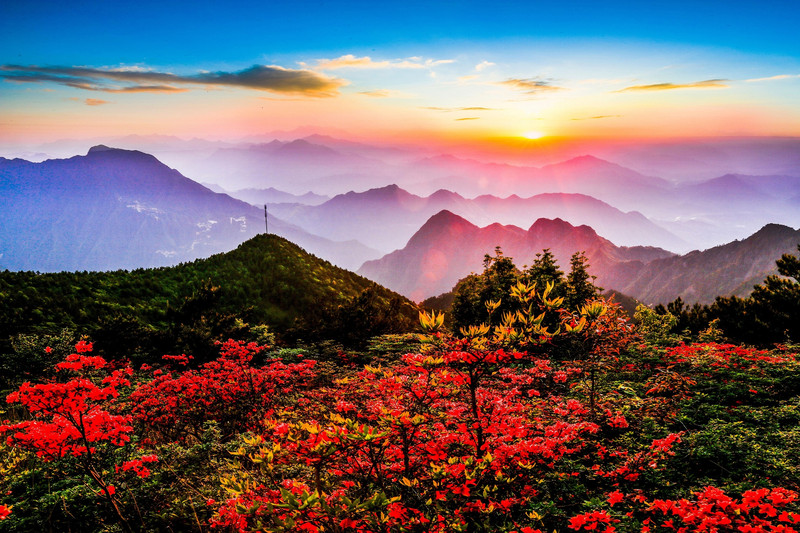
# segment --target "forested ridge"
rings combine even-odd
[[[388,312],[401,329],[416,312],[412,303],[371,281],[310,254],[283,238],[273,235],[260,235],[249,240],[232,251],[172,267],[104,272],[66,272],[41,274],[32,272],[0,272],[0,338],[7,343],[10,337],[20,334],[51,334],[66,328],[101,340],[98,347],[105,353],[124,347],[127,354],[136,347],[124,346],[125,342],[140,342],[147,351],[167,350],[171,353],[180,347],[164,337],[175,337],[177,328],[217,329],[208,335],[225,341],[224,334],[231,335],[245,323],[251,326],[266,325],[277,331],[295,330],[299,335],[329,325],[338,307],[352,303],[364,293],[373,309]]]

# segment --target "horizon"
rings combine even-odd
[[[0,37],[0,149],[6,152],[61,140],[159,135],[232,141],[282,132],[314,133],[379,145],[423,145],[434,151],[457,151],[502,160],[579,145],[590,153],[593,146],[714,140],[735,137],[800,137],[800,46],[792,37],[800,6],[774,1],[754,7],[745,3],[679,2],[651,11],[628,1],[599,6],[589,3],[569,7],[515,3],[486,8],[482,3],[371,5],[362,2],[268,6],[242,1],[223,9],[211,3],[174,4],[89,2],[67,7],[54,2],[8,2],[0,10],[3,31]],[[135,30],[121,30],[122,17],[142,22]]]

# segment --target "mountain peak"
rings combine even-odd
[[[292,141],[284,143],[280,146],[276,148],[278,152],[285,155],[292,155],[308,157],[311,156],[336,156],[340,155],[337,151],[320,144],[315,144],[303,139],[297,139]]]
[[[586,155],[577,156],[570,159],[567,161],[576,162],[593,163],[597,162],[608,163],[608,162],[595,156],[588,154],[584,154]]]
[[[557,217],[552,219],[544,218],[540,218],[535,221],[529,229],[529,231],[549,231],[554,229],[563,230],[571,230],[576,227],[560,218]]]
[[[386,200],[395,198],[399,196],[410,196],[412,195],[395,184],[390,184],[382,187],[372,188],[362,192],[351,191],[344,194],[337,195],[335,198],[341,198],[361,200],[367,199],[376,200]]]
[[[454,192],[447,189],[439,189],[431,194],[428,198],[432,200],[438,200],[459,199],[463,199],[463,197],[457,193]]]
[[[130,156],[134,156],[157,162],[161,165],[163,165],[155,156],[138,150],[132,150],[121,148],[111,147],[101,144],[90,148],[87,153],[87,157],[93,155],[99,155],[104,156],[108,154],[121,157]]]
[[[455,236],[461,238],[464,234],[478,229],[478,227],[461,217],[448,210],[443,210],[430,217],[416,233],[411,238],[408,243],[409,246],[422,242],[428,242],[432,239],[438,239],[443,237],[451,239]]]
[[[109,151],[118,150],[118,149],[106,146],[106,145],[101,144],[92,147],[88,150],[87,155],[89,154],[101,152],[105,152]]]
[[[797,230],[785,225],[774,223],[768,223],[755,233],[746,239],[771,239],[775,238],[780,239],[793,236],[797,234],[799,230]]]
[[[430,217],[423,227],[431,225],[439,226],[440,227],[455,224],[469,225],[478,228],[462,217],[448,210],[442,210]]]
[[[597,239],[601,239],[594,229],[586,225],[574,226],[568,222],[558,218],[551,219],[543,218],[538,218],[528,230],[529,238],[546,238],[550,240],[561,240],[576,236],[582,236],[582,238]]]
[[[608,167],[619,167],[619,165],[597,157],[592,155],[585,155],[577,156],[564,161],[543,167],[544,168],[585,168]]]

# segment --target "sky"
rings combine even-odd
[[[729,1],[537,1],[271,2],[57,1],[1,0],[0,5],[0,145],[43,143],[65,138],[88,138],[154,134],[236,140],[280,132],[325,133],[354,139],[428,143],[546,141],[564,139],[661,139],[730,136],[800,136],[800,3],[795,0]]]

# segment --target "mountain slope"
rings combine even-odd
[[[562,220],[538,219],[527,231],[515,226],[505,226],[497,223],[481,228],[448,211],[442,211],[429,219],[409,241],[406,247],[391,253],[378,260],[368,261],[359,269],[359,273],[417,301],[449,291],[457,281],[471,272],[480,270],[484,255],[492,253],[496,246],[500,246],[506,256],[513,257],[518,265],[530,264],[535,256],[545,248],[550,248],[559,264],[568,266],[571,255],[577,251],[585,251],[592,267],[591,272],[598,276],[598,282],[602,287],[605,276],[613,280],[619,273],[618,264],[633,264],[638,267],[655,257],[668,257],[670,253],[660,249],[645,247],[618,247],[587,226],[574,226]]]
[[[228,250],[250,237],[262,232],[264,227],[263,211],[226,195],[213,192],[164,165],[153,156],[140,152],[96,146],[84,156],[33,163],[22,160],[0,160],[0,214],[4,223],[0,233],[0,268],[47,271],[68,270],[106,270],[169,265]],[[340,264],[353,267],[358,264],[357,259],[374,257],[374,252],[357,243],[333,243],[275,218],[271,220],[270,231],[286,236],[301,245]]]
[[[281,328],[290,327],[298,317],[309,317],[327,307],[335,307],[350,301],[366,289],[372,289],[386,309],[397,295],[373,282],[308,253],[293,243],[274,235],[257,235],[232,251],[172,267],[127,271],[36,274],[29,272],[0,272],[0,328],[0,340],[14,333],[51,332],[64,327],[92,330],[108,320],[129,321],[163,328],[175,311],[204,286],[219,286],[219,300],[212,306],[215,313],[247,314],[252,324],[265,323]],[[415,310],[407,301],[396,312],[415,316]]]
[[[603,288],[617,290],[648,304],[667,303],[680,296],[687,302],[711,303],[717,295],[747,295],[754,285],[776,271],[775,262],[783,253],[794,253],[800,240],[800,231],[782,225],[770,224],[746,239],[702,251],[696,251],[680,256],[653,247],[619,247],[600,236],[589,226],[574,226],[559,219],[539,219],[526,231],[514,226],[492,225],[480,228],[449,212],[442,212],[431,218],[410,240],[407,246],[378,260],[366,262],[358,272],[417,301],[449,291],[459,279],[474,271],[480,271],[483,257],[499,245],[521,268],[545,248],[550,248],[562,269],[568,268],[570,255],[577,251],[584,251],[589,260],[591,273],[597,277],[597,284]]]
[[[665,303],[680,297],[687,302],[711,303],[716,296],[746,296],[751,292],[754,285],[763,281],[767,275],[778,273],[774,262],[785,253],[795,253],[800,239],[800,230],[777,224],[768,224],[750,237],[702,251],[696,251],[680,256],[654,260],[639,270],[636,276],[615,288],[646,303]]]

